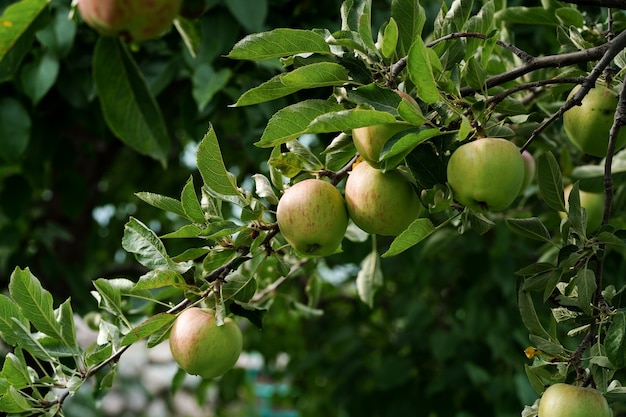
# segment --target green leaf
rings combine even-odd
[[[41,100],[52,87],[56,81],[59,72],[60,66],[59,60],[51,52],[46,52],[37,56],[34,60],[23,65],[20,75],[20,83],[25,94],[30,98],[32,103],[35,105]]]
[[[95,47],[93,61],[93,78],[104,116],[108,126],[115,135],[126,144],[140,153],[158,160],[165,166],[170,140],[166,124],[158,104],[152,95],[144,78],[125,44],[116,38],[106,37],[100,37]]]
[[[431,104],[437,102],[440,98],[436,80],[435,79],[431,62],[431,56],[427,48],[422,39],[418,36],[413,43],[409,51],[407,64],[407,68],[411,81],[416,85],[418,97],[425,102]]]
[[[19,66],[22,60],[30,50],[30,47],[35,37],[35,33],[39,28],[39,18],[43,16],[48,7],[48,0],[23,0],[15,3],[8,6],[0,17],[0,82],[4,81],[10,78]]]
[[[199,111],[203,111],[216,94],[224,88],[227,84],[232,75],[232,70],[225,68],[215,71],[209,64],[203,64],[196,67],[192,77],[193,88],[192,91],[192,95],[198,107]]]
[[[307,130],[308,133],[328,133],[345,131],[350,132],[356,128],[381,124],[396,123],[395,117],[389,113],[375,110],[353,109],[330,112],[322,114],[311,121]]]
[[[397,22],[399,38],[398,37],[397,52],[398,56],[406,56],[414,40],[421,37],[423,28],[426,21],[426,14],[425,10],[420,4],[419,0],[393,0],[391,5],[392,17]]]
[[[2,149],[1,156],[5,161],[10,162],[16,161],[23,155],[29,143],[32,124],[30,115],[21,102],[12,97],[0,97],[0,149]]]
[[[374,250],[364,258],[361,264],[360,269],[357,275],[356,282],[357,290],[360,300],[372,308],[373,306],[375,292],[383,285],[383,276],[378,252]]]
[[[381,159],[383,162],[382,168],[386,169],[392,169],[401,163],[404,158],[420,144],[428,140],[443,134],[447,134],[450,132],[442,132],[436,128],[425,128],[408,131],[410,133],[400,133],[393,136],[385,143],[381,152]]]
[[[12,346],[17,346],[18,341],[14,334],[15,321],[22,323],[25,327],[29,327],[30,325],[28,321],[16,303],[3,294],[0,294],[0,338],[6,343]]]
[[[259,330],[263,330],[263,317],[267,310],[253,305],[234,302],[229,305],[229,310],[235,315],[247,318],[252,324],[256,326]]]
[[[423,114],[420,108],[407,100],[403,98],[403,99],[399,104],[397,108],[398,113],[402,119],[416,126],[420,126],[427,122],[427,118]]]
[[[520,287],[518,294],[518,305],[522,321],[524,325],[530,333],[532,335],[538,336],[547,340],[551,340],[550,334],[545,329],[541,323],[535,309],[532,298],[529,292],[525,291]]]
[[[188,218],[197,223],[204,223],[206,220],[201,206],[196,193],[193,178],[191,175],[187,182],[182,191],[181,196],[181,203],[187,217]]]
[[[14,413],[18,414],[24,412],[30,411],[32,408],[28,401],[28,397],[13,386],[10,386],[8,392],[4,393],[0,398],[0,411],[7,413]]]
[[[120,344],[122,346],[129,345],[147,337],[156,332],[159,331],[165,327],[169,327],[177,317],[175,315],[166,313],[160,313],[150,317],[131,330],[125,335]]]
[[[225,3],[231,13],[244,28],[249,32],[254,33],[262,31],[263,29],[268,12],[268,0],[230,0]]]
[[[249,35],[244,38],[235,44],[233,48],[227,56],[228,58],[246,60],[261,60],[284,57],[304,53],[308,53],[331,54],[329,46],[321,35],[313,31],[296,29],[279,28],[271,31]]]
[[[359,87],[355,89],[348,90],[347,95],[349,101],[358,105],[362,109],[372,108],[370,109],[389,113],[396,117],[398,113],[397,109],[403,99],[397,92],[388,88],[384,88],[375,83],[371,83]]]
[[[430,220],[425,218],[418,218],[409,225],[406,230],[405,230],[393,240],[389,248],[382,256],[384,258],[391,257],[396,255],[417,244],[432,234],[436,229]]]
[[[531,239],[547,242],[551,242],[551,237],[547,228],[539,218],[535,217],[529,218],[507,218],[506,222],[509,227],[516,232]]]
[[[137,261],[146,267],[152,269],[167,269],[175,264],[170,259],[165,247],[157,235],[144,224],[135,218],[131,217],[129,221],[125,224],[122,242],[122,246],[127,252],[135,254]]]
[[[615,313],[611,318],[611,323],[607,330],[604,342],[606,353],[613,366],[617,369],[623,368],[626,364],[626,314],[622,311]]]
[[[156,208],[176,214],[182,217],[187,218],[187,216],[182,206],[181,202],[173,198],[161,195],[148,192],[139,192],[134,194],[143,201],[147,203]]]
[[[579,187],[578,183],[574,183],[568,196],[567,215],[570,223],[573,228],[579,236],[586,236],[586,231],[585,222],[584,220],[579,191]]]
[[[56,358],[53,357],[53,353],[42,345],[39,340],[43,337],[47,337],[42,333],[37,333],[35,334],[31,333],[29,329],[25,327],[23,323],[15,321],[14,334],[18,341],[18,345],[23,349],[29,352],[33,356],[48,362],[56,362]]]
[[[128,279],[122,278],[108,279],[100,278],[92,282],[97,292],[92,291],[92,295],[97,299],[100,307],[110,312],[115,316],[124,320],[124,309],[126,305],[126,301],[121,297],[135,297],[153,301],[154,297],[150,291],[136,287],[136,283]],[[103,320],[101,323],[101,331],[103,326],[108,329],[107,331],[112,334],[118,334],[120,329],[111,324],[107,323]]]
[[[75,354],[81,351],[77,344],[76,331],[73,312],[69,298],[54,311],[61,329],[60,338],[63,343],[69,350]]]
[[[382,53],[385,58],[390,58],[394,55],[398,42],[399,35],[398,24],[392,16],[384,29],[381,50]]]
[[[9,352],[4,358],[4,362],[2,368],[1,377],[7,380],[9,384],[17,389],[22,389],[31,385],[31,378],[26,363],[22,361],[13,353]]]
[[[269,121],[260,140],[254,144],[260,147],[273,147],[290,141],[297,138],[308,131],[309,124],[320,115],[341,110],[342,106],[322,100],[313,99],[307,100],[285,107],[274,114]]]
[[[592,302],[597,286],[595,275],[593,271],[585,268],[578,271],[576,278],[576,284],[578,291],[578,305],[586,314],[591,315]]]
[[[61,326],[56,320],[53,309],[53,299],[51,293],[44,289],[38,279],[32,274],[28,268],[24,269],[16,268],[11,275],[9,285],[9,291],[12,299],[20,308],[24,316],[34,325],[36,329],[50,336],[55,337],[62,338]]]
[[[89,366],[95,366],[108,359],[112,355],[113,351],[111,343],[104,343],[106,344],[97,345],[93,351],[88,353],[86,357],[86,364]]]
[[[185,281],[182,275],[176,271],[168,270],[160,270],[152,270],[141,276],[136,284],[133,288],[133,290],[145,290],[166,287],[172,286],[176,287],[185,285]]]
[[[221,294],[224,300],[230,299],[241,303],[245,303],[249,302],[256,292],[257,288],[257,281],[251,276],[248,277],[238,272],[233,272],[226,277],[225,281],[221,286]]]
[[[541,155],[537,161],[537,181],[540,193],[547,205],[552,209],[557,211],[566,212],[564,199],[562,176],[556,159],[550,151]]]
[[[346,68],[338,64],[330,62],[319,62],[297,68],[292,71],[285,74],[280,77],[281,82],[289,88],[307,89],[328,86],[340,86],[350,81]]]
[[[282,73],[273,77],[269,80],[256,87],[249,89],[241,95],[235,104],[238,107],[251,105],[265,102],[286,96],[300,90],[300,87],[296,86],[287,86],[281,81]]]
[[[221,195],[242,197],[237,187],[235,178],[226,168],[224,164],[218,140],[212,125],[198,146],[197,155],[197,165],[205,185],[213,191]]]
[[[556,26],[560,25],[560,21],[552,10],[548,10],[541,7],[523,7],[506,7],[496,13],[495,16],[496,21],[503,21],[509,24],[524,24],[541,25]]]

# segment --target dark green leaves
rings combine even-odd
[[[548,152],[540,156],[537,161],[537,180],[540,192],[547,205],[554,210],[558,211],[565,212],[565,205],[563,191],[563,183],[558,163],[553,154]]]
[[[118,138],[137,151],[165,163],[170,141],[166,125],[160,109],[137,65],[130,54],[126,45],[114,38],[101,37],[96,45],[94,53],[94,81],[100,101],[103,113],[109,127]]]

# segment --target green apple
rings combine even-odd
[[[447,168],[447,176],[448,182],[454,193],[454,197],[459,203],[478,211],[500,211],[508,208],[519,194],[524,180],[525,172],[524,162],[518,147],[508,140],[497,138],[481,138],[462,145],[454,151],[449,160]]]
[[[379,167],[380,154],[385,144],[394,134],[407,129],[407,125],[399,123],[388,123],[369,126],[353,129],[352,134],[353,142],[359,154],[371,165],[375,167]]]
[[[170,28],[180,9],[181,0],[79,0],[78,9],[85,22],[101,34],[107,36],[122,36],[125,40],[138,42],[157,37]]]
[[[581,207],[585,209],[587,222],[586,229],[587,233],[591,233],[599,228],[602,222],[604,207],[604,193],[595,193],[579,190],[580,202]],[[564,188],[564,193],[566,208],[568,208],[568,200],[573,186],[570,184]],[[564,217],[565,213],[562,213],[562,217]]]
[[[610,129],[613,123],[614,115],[618,102],[618,98],[615,92],[603,85],[596,85],[582,100],[582,105],[573,107],[563,114],[563,126],[567,137],[578,149],[587,154],[599,157],[606,156],[608,145]],[[626,129],[620,129],[616,144],[615,151],[626,145]],[[568,95],[568,101],[582,87],[577,84]]]
[[[288,188],[280,199],[277,207],[276,216],[279,229],[283,236],[301,256],[326,256],[335,252],[340,245],[348,225],[348,216],[344,199],[335,186],[321,179],[308,179],[297,183]]]
[[[540,400],[538,412],[538,417],[611,417],[612,413],[604,396],[595,389],[579,387],[562,383],[557,383],[547,388],[544,392]]]
[[[396,236],[406,229],[420,214],[422,207],[418,197],[412,185],[402,173],[396,170],[382,171],[371,166],[366,162],[359,162],[351,171],[345,184],[345,197],[349,215],[355,224],[368,233],[390,236]]]
[[[242,348],[242,334],[238,325],[230,318],[225,318],[223,325],[217,326],[214,310],[192,307],[185,310],[177,317],[171,330],[169,344],[172,355],[179,366],[189,374],[198,375],[207,380],[221,376],[233,367],[240,355]]]
[[[523,159],[524,165],[524,177],[522,185],[520,192],[521,193],[532,183],[535,177],[536,173],[536,163],[534,158],[532,154],[526,150],[524,150],[521,155]]]

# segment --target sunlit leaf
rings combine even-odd
[[[266,32],[253,34],[247,36],[235,44],[233,48],[227,56],[232,59],[261,60],[283,57],[303,53],[311,53],[330,54],[330,48],[323,37],[314,31],[294,29],[285,29],[281,28]]]

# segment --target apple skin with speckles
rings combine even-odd
[[[327,256],[337,251],[345,234],[349,220],[344,199],[335,186],[328,182],[320,179],[306,179],[295,184],[286,190],[280,199],[277,207],[276,216],[279,229],[284,238],[296,251],[302,257]]]
[[[499,138],[480,138],[462,145],[454,151],[448,162],[447,171],[447,179],[457,201],[463,205],[479,212],[496,211],[502,211],[509,207],[519,194],[525,177],[525,168],[523,158],[517,146],[508,140]]]
[[[84,21],[99,33],[105,36],[121,36],[124,40],[139,42],[158,37],[170,28],[180,9],[181,0],[79,0],[78,9]]]
[[[422,206],[417,195],[408,179],[400,171],[394,170],[382,171],[373,167],[366,162],[361,162],[354,167],[347,178],[345,189],[345,197],[350,217],[356,225],[368,233],[386,236],[397,236],[409,226],[421,214]]]
[[[580,387],[563,383],[556,383],[545,390],[540,401],[538,411],[538,417],[611,417],[612,413],[605,397],[595,389]]]
[[[216,321],[215,312],[210,309],[191,307],[183,312],[177,317],[171,330],[169,344],[172,355],[179,366],[189,374],[198,375],[206,379],[211,379],[221,376],[234,366],[242,350],[242,333],[235,321],[228,317],[224,319],[223,325],[218,326]]]

